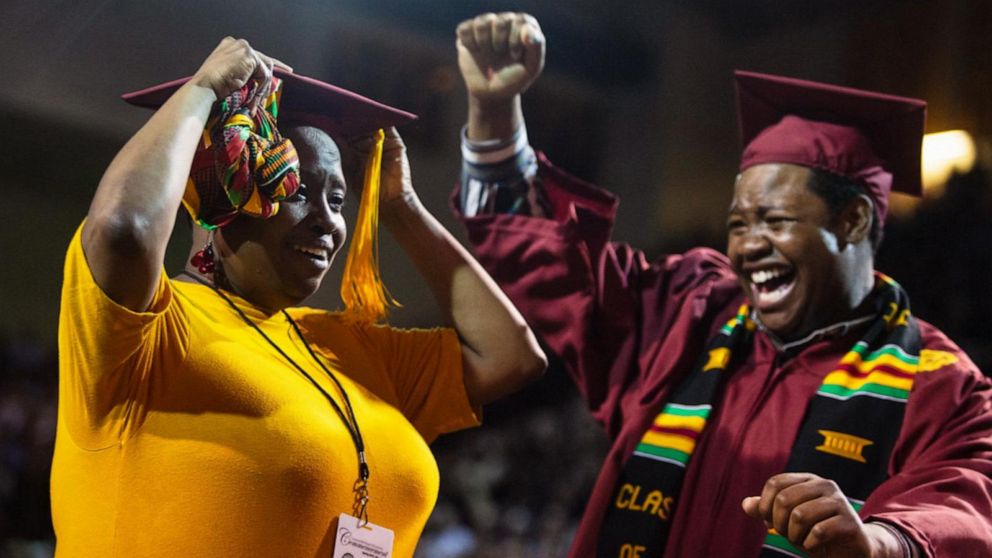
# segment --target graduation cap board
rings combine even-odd
[[[921,152],[926,110],[925,101],[785,77],[736,70],[738,113],[743,150],[740,170],[764,163],[790,163],[819,169],[846,177],[864,186],[873,200],[878,218],[884,221],[888,205],[888,195],[891,190],[918,196],[922,194],[921,167]]]
[[[281,122],[304,123],[318,127],[334,137],[345,137],[371,133],[378,129],[401,125],[416,120],[416,115],[362,96],[354,92],[305,76],[285,71],[276,67],[272,73],[283,81],[283,92],[278,117]],[[191,78],[185,77],[122,95],[122,99],[135,106],[157,109],[182,85]]]
[[[345,267],[341,293],[349,316],[357,322],[378,322],[386,316],[387,307],[395,302],[382,285],[378,270],[377,248],[378,197],[383,141],[381,129],[410,122],[416,119],[414,115],[322,81],[275,68],[274,75],[279,83],[259,109],[236,115],[238,104],[251,94],[251,84],[218,103],[215,108],[232,120],[219,124],[209,122],[197,151],[183,202],[196,222],[207,228],[221,227],[240,213],[266,218],[278,213],[278,201],[293,194],[296,169],[285,171],[290,179],[277,183],[258,180],[262,167],[284,166],[282,162],[289,161],[291,166],[296,160],[295,150],[290,142],[279,137],[276,123],[313,126],[322,130],[334,139],[375,133],[377,140],[367,163],[362,197]],[[224,149],[212,148],[221,141],[228,141],[230,134],[225,129],[235,120],[244,123],[252,132],[241,136],[265,136],[256,142],[252,155],[241,158],[249,161],[262,160],[260,145],[270,150],[272,164],[259,165],[251,171],[253,184],[240,190],[229,185],[230,167],[216,162],[231,150],[228,143]],[[122,95],[124,101],[139,107],[157,109],[191,77],[185,77]]]

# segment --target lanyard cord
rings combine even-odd
[[[286,353],[219,288],[203,279],[184,271],[182,273],[192,278],[201,284],[212,289],[233,308],[243,321],[253,328],[260,335],[285,359],[303,375],[329,402],[346,427],[356,448],[359,462],[359,476],[353,488],[356,493],[355,514],[363,524],[368,524],[367,507],[369,496],[367,483],[371,474],[366,460],[364,443],[354,411],[347,393],[337,378],[323,363],[314,352],[296,323],[285,310],[281,311],[301,340],[308,352],[321,369],[326,373],[342,394],[348,413],[347,417],[338,404],[332,397],[311,375]]]
[[[323,363],[316,355],[297,324],[286,311],[281,311],[294,330],[313,359],[334,383],[339,390],[343,397],[350,422],[346,420],[340,408],[334,400],[330,398],[326,391],[322,388],[288,356],[252,322],[253,326],[281,353],[301,371],[329,400],[338,414],[347,425],[359,454],[360,468],[360,475],[363,481],[367,481],[369,477],[369,472],[364,453],[364,441],[347,392],[336,377]],[[248,318],[238,309],[243,318]]]

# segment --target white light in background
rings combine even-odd
[[[973,168],[976,158],[976,149],[975,144],[970,134],[963,130],[952,130],[937,133],[927,134],[923,137],[922,168],[923,185],[928,197],[932,194],[941,195],[943,187],[954,172],[962,174],[968,172]]]
[[[946,184],[954,172],[965,173],[972,169],[976,161],[976,145],[970,134],[963,130],[951,130],[925,135],[923,139],[921,171],[925,198],[935,199],[943,195]],[[921,200],[920,198],[895,193],[890,198],[889,213],[900,218],[909,218],[914,214]]]

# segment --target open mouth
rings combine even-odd
[[[323,266],[326,266],[329,260],[329,252],[326,248],[321,248],[298,245],[294,245],[293,248],[296,252],[301,254],[311,260],[316,264]]]
[[[775,305],[783,300],[791,291],[795,283],[795,271],[788,268],[773,268],[749,272],[747,276],[751,284],[753,299],[757,308],[763,310]]]

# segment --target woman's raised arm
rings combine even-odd
[[[246,41],[227,37],[214,50],[191,79],[176,91],[170,98],[125,145],[110,164],[99,183],[82,232],[83,248],[94,279],[110,298],[134,311],[145,311],[152,300],[162,267],[166,246],[171,234],[197,144],[205,126],[213,103],[245,85],[250,78],[270,82],[273,64],[284,65],[254,50]]]
[[[413,188],[405,146],[394,128],[386,132],[383,156],[382,187],[382,220],[417,268],[432,291],[447,324],[454,328],[461,339],[465,386],[472,405],[484,405],[515,391],[544,372],[547,364],[546,358],[525,320],[482,267],[421,203]]]

